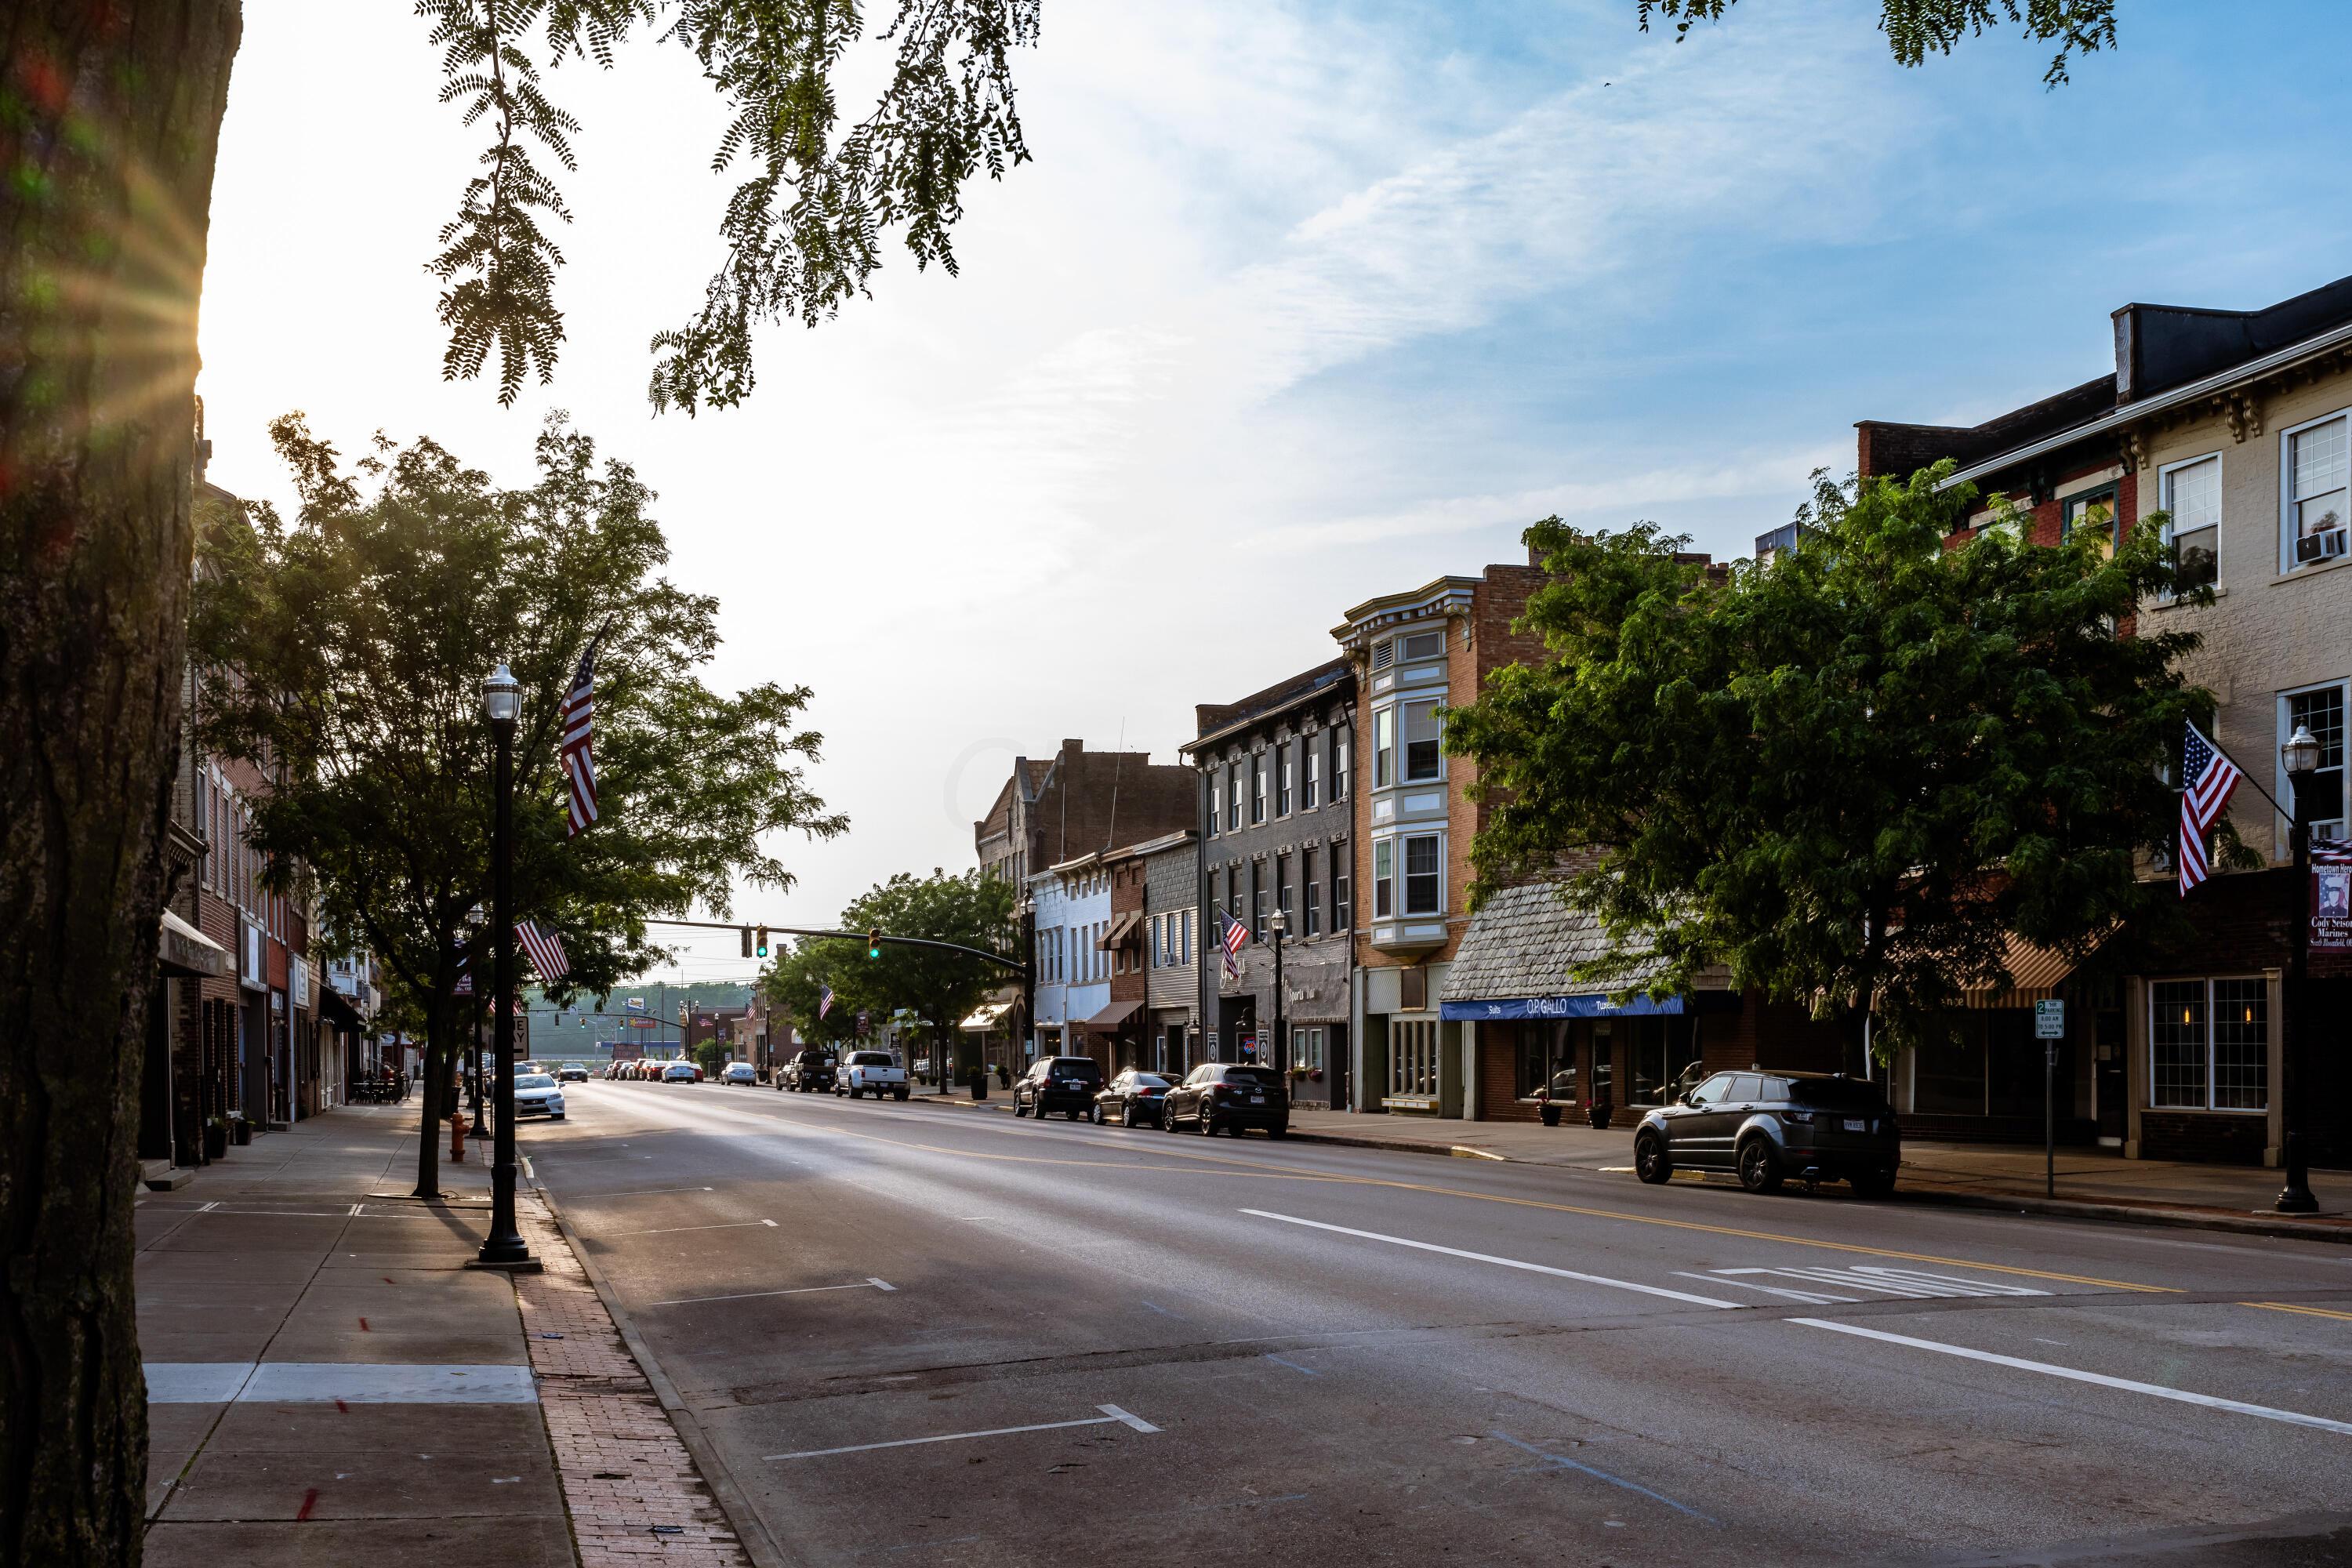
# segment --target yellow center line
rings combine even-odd
[[[2352,1312],[2308,1306],[2270,1301],[2241,1301],[2240,1306],[2314,1316],[2352,1322]]]
[[[989,1153],[910,1142],[837,1128],[803,1126],[799,1130],[846,1137],[952,1157],[1024,1164],[1085,1166],[1113,1171],[1150,1171],[1202,1175],[1231,1175],[1385,1188],[1643,1225],[1915,1262],[1924,1262],[2137,1293],[2182,1293],[2179,1289],[1885,1247],[1456,1189],[1393,1179],[1331,1173],[1307,1173],[1251,1164],[1208,1153],[1177,1156],[1234,1165],[1234,1169]],[[776,1126],[783,1124],[761,1116],[761,1125]]]

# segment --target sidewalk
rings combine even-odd
[[[1898,1192],[1913,1198],[2096,1217],[2197,1225],[2352,1242],[2352,1172],[2314,1171],[2309,1178],[2321,1212],[2310,1216],[2276,1216],[2271,1205],[2284,1178],[2279,1170],[2126,1159],[2110,1151],[2071,1147],[2057,1152],[2055,1201],[2044,1196],[2044,1153],[2042,1148],[1991,1144],[1906,1142]],[[1580,1124],[1546,1128],[1538,1123],[1469,1121],[1294,1109],[1291,1136],[1307,1140],[1630,1173],[1633,1133],[1627,1128],[1596,1131]]]
[[[528,1184],[519,1198],[518,1222],[546,1272],[518,1277],[466,1268],[487,1228],[488,1148],[470,1146],[465,1165],[442,1164],[443,1202],[412,1200],[418,1107],[349,1107],[260,1137],[177,1190],[140,1201],[136,1285],[151,1405],[146,1561],[156,1568],[202,1564],[440,1563],[487,1554],[503,1568],[593,1568],[626,1561],[735,1567],[748,1561],[562,1236]]]

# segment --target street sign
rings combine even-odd
[[[624,1020],[626,1026],[635,1029],[652,1029],[659,1026],[658,1020],[649,1017],[633,1017]]]
[[[2035,1035],[2036,1039],[2050,1041],[2062,1040],[2064,1037],[2064,1003],[2062,998],[2035,1001],[2034,1007]]]

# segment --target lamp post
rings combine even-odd
[[[492,1210],[488,1231],[473,1266],[536,1271],[540,1267],[518,1231],[515,1203],[516,1153],[513,1125],[513,972],[511,774],[513,736],[521,704],[520,685],[502,662],[482,684],[483,707],[495,738],[492,903],[490,933],[494,958],[492,994],[495,1137],[492,1170]]]
[[[2281,1079],[2279,1089],[2284,1146],[2285,1184],[2273,1203],[2276,1213],[2314,1214],[2319,1205],[2309,1187],[2297,1120],[2298,1102],[2293,1091],[2307,970],[2310,930],[2309,825],[2303,797],[2304,783],[2319,766],[2321,747],[2307,727],[2300,724],[2281,748],[2282,764],[2288,780],[2293,873],[2290,899],[2291,933],[2290,960],[2283,997]]]
[[[1278,907],[1271,912],[1268,921],[1274,955],[1274,1001],[1275,1063],[1286,1096],[1289,1089],[1287,1040],[1284,1016],[1283,955],[1287,921],[1286,912]]]

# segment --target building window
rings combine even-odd
[[[2267,1110],[2268,1020],[2266,982],[2255,977],[2158,981],[2150,985],[2151,1104],[2157,1108],[2252,1111]]]
[[[1406,916],[1436,914],[1442,912],[1442,837],[1436,835],[1416,835],[1404,837],[1404,877],[1403,912]]]
[[[1310,850],[1305,860],[1306,879],[1302,900],[1303,935],[1311,939],[1320,934],[1322,885],[1316,873],[1314,856]]]
[[[2341,557],[2346,552],[2347,458],[2347,417],[2341,414],[2286,432],[2283,437],[2283,513],[2282,571]]]
[[[1208,835],[1212,838],[1219,837],[1223,812],[1223,795],[1221,786],[1213,777],[1209,784]]]
[[[1349,793],[1350,769],[1350,749],[1349,732],[1344,727],[1333,731],[1332,753],[1331,798],[1336,801],[1347,798]]]
[[[1330,862],[1332,887],[1332,928],[1335,933],[1349,930],[1352,922],[1351,890],[1351,866],[1348,857],[1348,846],[1336,844],[1330,850]]]
[[[1372,874],[1374,880],[1374,915],[1376,919],[1389,918],[1393,912],[1393,858],[1394,840],[1383,838],[1374,841],[1372,847]]]
[[[1382,708],[1374,712],[1374,736],[1373,781],[1376,788],[1386,787],[1394,782],[1393,764],[1394,721],[1395,715],[1393,708]]]
[[[1396,1096],[1433,1097],[1438,1093],[1438,1023],[1434,1020],[1391,1017],[1390,1024],[1390,1093]]]
[[[1444,634],[1442,629],[1409,635],[1398,639],[1398,658],[1400,661],[1435,658],[1442,656],[1444,650]]]
[[[1190,965],[1192,956],[1192,952],[1194,931],[1194,915],[1192,910],[1182,910],[1180,955],[1179,963]]]
[[[2218,581],[2218,536],[2221,512],[2221,458],[2218,454],[2166,468],[2161,473],[2163,505],[2168,514],[2166,540],[2173,548],[2178,566],[2177,593],[2213,585]]]
[[[1229,765],[1227,772],[1227,829],[1237,831],[1243,826],[1242,818],[1243,802],[1242,765],[1237,762]]]
[[[1316,738],[1311,737],[1301,742],[1302,763],[1300,809],[1312,811],[1319,805],[1319,789],[1321,753]]]
[[[2097,550],[2102,556],[2112,557],[2116,545],[2119,527],[2117,513],[2117,490],[2112,486],[2065,500],[2062,510],[2061,542],[2070,540],[2078,530],[2090,529],[2098,536]]]
[[[1293,746],[1286,742],[1276,749],[1276,812],[1278,816],[1287,816],[1292,810],[1293,789]]]
[[[1324,1066],[1325,1028],[1320,1026],[1293,1028],[1291,1045],[1291,1066],[1319,1072]]]
[[[1255,754],[1252,761],[1252,788],[1250,805],[1250,821],[1254,824],[1262,824],[1266,820],[1267,773],[1268,770],[1266,752],[1261,752]]]
[[[1283,915],[1286,927],[1294,937],[1298,934],[1293,904],[1293,893],[1290,872],[1290,856],[1279,853],[1275,859],[1275,906]]]
[[[1404,736],[1404,762],[1402,776],[1408,782],[1436,780],[1442,775],[1441,731],[1436,700],[1407,702],[1402,706]]]
[[[2281,696],[2278,735],[2282,744],[2299,726],[2307,727],[2320,744],[2319,767],[2297,782],[2295,805],[2315,837],[2343,837],[2347,816],[2345,742],[2347,689],[2343,682],[2332,683]]]

